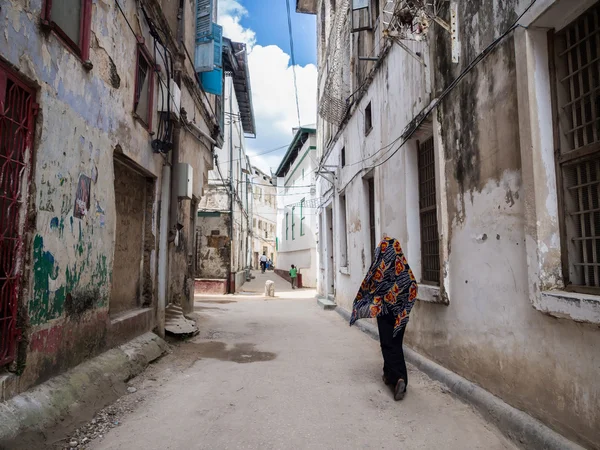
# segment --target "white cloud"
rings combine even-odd
[[[218,8],[218,23],[224,27],[224,35],[236,42],[243,42],[247,44],[249,49],[253,47],[256,41],[256,35],[254,31],[244,28],[240,23],[241,19],[247,14],[247,10],[236,0],[220,0]]]
[[[270,169],[276,170],[286,149],[260,156],[252,156],[292,142],[292,128],[298,127],[298,122],[292,69],[289,54],[276,45],[262,46],[256,44],[256,35],[254,31],[243,27],[240,22],[248,12],[238,0],[219,0],[219,22],[224,28],[224,36],[238,42],[245,42],[249,48],[249,65],[254,111],[257,129],[257,140],[247,139],[246,144],[252,163],[268,173]],[[316,122],[317,98],[317,69],[314,64],[303,66],[296,65],[296,71],[301,125],[313,124]]]

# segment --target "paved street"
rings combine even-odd
[[[442,387],[411,367],[409,391],[403,402],[395,402],[381,381],[381,358],[377,343],[355,328],[350,328],[337,313],[319,310],[312,290],[289,291],[288,284],[269,272],[245,286],[241,295],[216,298],[197,297],[196,306],[201,332],[197,337],[177,345],[172,353],[150,367],[146,374],[132,381],[140,399],[133,411],[122,418],[120,425],[89,447],[96,449],[438,449],[506,449],[515,447],[467,406],[446,393]],[[261,296],[265,279],[276,279],[278,298],[266,300]]]

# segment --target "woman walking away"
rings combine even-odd
[[[376,251],[373,262],[358,292],[354,301],[350,325],[363,318],[377,318],[382,353],[384,361],[383,372],[383,382],[393,388],[395,400],[401,400],[405,396],[408,379],[408,375],[402,347],[404,334],[409,315],[417,295],[417,283],[404,255],[399,241],[393,238],[385,237],[380,243]]]

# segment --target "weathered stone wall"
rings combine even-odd
[[[199,216],[197,224],[197,231],[201,241],[199,253],[198,257],[197,278],[219,279],[228,279],[230,267],[231,249],[229,238],[230,228],[230,222],[229,215],[225,213],[216,213],[210,217],[209,215]]]
[[[129,269],[144,274],[144,281],[135,285],[136,299],[128,307],[152,303],[155,272],[155,246],[157,234],[155,204],[140,204],[141,209],[133,211],[120,202],[148,197],[155,201],[157,188],[140,185],[141,192],[121,193],[118,207],[114,184],[115,177],[114,152],[146,172],[148,178],[159,181],[163,159],[152,152],[149,132],[133,118],[131,109],[134,99],[136,40],[113,2],[102,0],[92,3],[90,58],[93,68],[88,70],[54,33],[45,31],[40,26],[41,0],[25,2],[11,0],[3,3],[0,12],[0,58],[17,70],[21,78],[36,89],[39,113],[36,119],[32,174],[23,272],[23,288],[19,301],[21,324],[24,339],[20,345],[17,362],[12,368],[20,375],[11,392],[21,391],[98,353],[112,343],[109,313],[115,266],[115,244],[120,220],[125,220],[121,213],[134,217],[139,237],[145,236],[146,246],[140,243],[138,255],[143,254],[144,264]],[[122,6],[136,33],[152,42],[144,20],[132,20],[139,14],[133,2]],[[78,188],[89,183],[89,189],[80,205],[80,213],[75,211]],[[153,319],[145,317],[142,332],[153,326]]]
[[[460,83],[442,104],[438,112],[447,194],[450,306],[420,302],[415,308],[406,340],[418,350],[502,398],[515,407],[527,411],[567,436],[591,448],[598,448],[600,415],[600,385],[596,374],[600,359],[600,337],[597,326],[547,316],[532,308],[528,286],[524,220],[525,210],[519,137],[519,120],[514,37],[510,35]],[[444,31],[436,34],[436,90],[441,92],[478,53],[515,20],[517,1],[501,2],[490,1],[459,2],[461,62],[457,65],[452,64],[448,36]]]
[[[460,74],[470,62],[513,23],[530,1],[479,0],[459,2],[460,63],[452,63],[450,34],[435,25],[427,46],[408,41],[409,48],[423,55],[431,73],[395,44],[390,50],[361,101],[355,106],[335,141],[322,148],[326,156],[324,166],[335,171],[336,181],[332,196],[330,182],[322,179],[317,182],[326,207],[333,206],[333,239],[330,245],[321,235],[321,263],[334,256],[333,268],[320,271],[320,293],[326,294],[330,278],[334,280],[337,304],[350,310],[355,294],[370,264],[368,200],[363,176],[373,176],[375,183],[377,239],[385,233],[400,240],[417,279],[421,282],[421,262],[418,195],[417,140],[435,137],[438,221],[442,283],[439,290],[422,284],[407,330],[406,341],[417,350],[517,407],[531,414],[559,432],[589,448],[599,448],[600,388],[596,370],[600,363],[600,337],[598,326],[546,315],[533,307],[531,298],[530,257],[525,245],[534,238],[525,226],[528,209],[524,187],[528,182],[535,192],[551,192],[551,184],[523,180],[523,156],[533,151],[522,147],[521,118],[521,92],[517,92],[519,67],[515,48],[531,46],[531,42],[518,44],[512,32],[455,87],[414,137],[399,148],[397,142],[408,123]],[[342,239],[339,192],[351,199],[346,206],[348,268],[340,268],[340,243]],[[370,101],[373,113],[373,131],[364,135],[364,110]],[[556,193],[542,197],[539,209],[556,210]],[[555,229],[554,239],[533,248],[533,253],[544,254],[559,238]],[[548,57],[537,59],[529,68],[537,79]],[[319,124],[320,142],[326,145],[327,125]],[[450,304],[432,303],[432,292]],[[560,280],[559,260],[551,278]],[[345,146],[346,166],[341,166],[340,153]],[[536,289],[549,287],[538,277]],[[573,2],[568,1],[566,9],[574,9]],[[541,103],[549,110],[550,100]],[[548,221],[547,228],[557,223]]]

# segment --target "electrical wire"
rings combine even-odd
[[[355,178],[365,171],[371,170],[382,165],[391,159],[404,145],[414,134],[429,115],[453,90],[468,73],[487,56],[488,56],[495,47],[509,34],[519,26],[519,22],[524,15],[533,7],[537,0],[533,0],[523,12],[522,12],[508,29],[499,36],[491,43],[470,63],[463,70],[446,88],[435,101],[415,117],[421,117],[411,128],[404,132],[392,142],[397,142],[401,139],[403,140],[389,156],[369,167],[358,170],[343,187],[338,189],[338,193],[343,191]],[[373,158],[374,154],[367,159]],[[357,164],[363,161],[361,161],[353,164]]]
[[[133,29],[131,25],[119,3],[118,0],[115,0],[115,4],[116,4],[118,8],[125,20],[129,28],[134,35],[135,36],[137,37],[137,35]]]
[[[287,9],[288,25],[288,29],[290,41],[291,60],[292,66],[293,76],[295,95],[297,114],[298,122],[298,126],[301,127],[301,123],[299,105],[299,100],[297,82],[296,69],[295,54],[294,49],[292,28],[291,13],[290,4],[289,0],[286,0]]]

